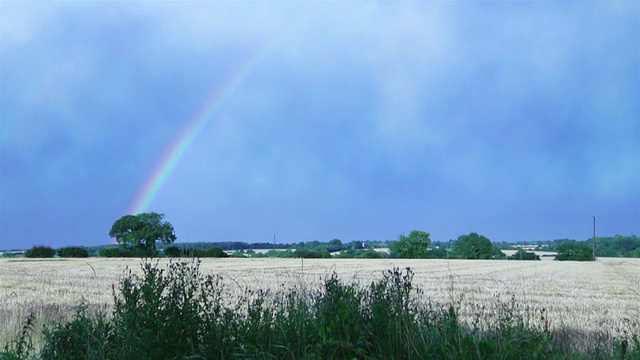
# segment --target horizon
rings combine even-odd
[[[491,243],[498,243],[522,245],[533,245],[536,243],[549,243],[563,241],[571,241],[582,242],[591,241],[593,238],[587,238],[583,240],[567,238],[558,238],[551,240],[513,241],[491,241]],[[227,240],[211,242],[201,241],[181,241],[177,240],[170,245],[191,244],[197,244],[201,243],[206,244],[231,243],[244,243],[249,245],[256,244],[267,244],[271,245],[273,243],[267,242],[252,242],[232,240]],[[86,248],[101,247],[118,246],[117,242],[107,244],[84,245],[78,244],[66,245],[52,248],[56,249],[68,246],[78,246]],[[348,244],[352,242],[374,242],[387,243],[397,241],[389,239],[385,240],[348,240],[337,239],[342,241],[342,244]],[[613,236],[596,236],[597,239],[608,238],[613,238],[619,235],[625,237],[637,237],[640,235],[634,234],[627,235],[621,234],[617,234]],[[430,244],[431,245],[435,243],[441,244],[445,244],[451,241],[456,241],[456,239],[446,240],[441,241],[431,239]],[[0,252],[15,251],[25,251],[29,248],[20,248],[4,249],[0,248]],[[316,242],[323,243],[329,243],[331,240],[322,241],[318,240],[312,240],[310,241],[305,241],[304,243]],[[290,243],[275,243],[278,245],[294,245],[301,242],[292,242]],[[39,246],[43,244],[37,244],[33,246]]]
[[[420,228],[439,241],[475,231],[495,242],[552,238],[583,239],[592,236],[592,215],[598,215],[597,235],[640,234],[640,19],[640,2],[333,3],[133,2],[0,2],[0,170],[0,248],[108,244],[110,226],[124,214],[151,211],[165,214],[180,239],[217,242],[232,238],[268,243],[274,231],[281,242],[374,238],[390,239]]]

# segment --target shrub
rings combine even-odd
[[[116,247],[110,247],[108,248],[103,248],[99,250],[99,256],[109,258],[124,257],[124,253],[120,248]]]
[[[55,250],[50,247],[46,246],[35,246],[25,252],[25,257],[30,258],[53,258],[55,254]]]
[[[89,256],[89,254],[88,250],[82,247],[74,246],[70,246],[68,247],[64,247],[59,249],[57,254],[61,257],[83,258],[85,258]]]
[[[378,252],[372,249],[368,249],[370,250],[362,251],[355,256],[357,258],[366,258],[375,259],[382,258],[382,255]]]
[[[216,246],[206,249],[189,248],[184,250],[184,255],[188,257],[197,258],[219,258],[230,257],[227,253],[223,251],[221,247]]]
[[[591,354],[572,354],[558,342],[552,332],[544,309],[528,310],[515,301],[499,302],[487,309],[483,306],[473,307],[474,317],[471,322],[460,319],[456,303],[441,307],[430,304],[422,292],[413,286],[413,271],[396,268],[384,272],[382,278],[367,285],[342,282],[335,272],[318,288],[312,289],[294,287],[276,292],[246,289],[230,302],[221,276],[201,273],[199,259],[189,262],[171,262],[161,269],[157,263],[143,262],[141,272],[126,271],[114,289],[114,306],[111,316],[98,315],[90,318],[82,305],[71,321],[44,329],[45,341],[40,354],[36,354],[31,339],[33,317],[29,318],[21,334],[0,352],[0,359],[40,358],[45,359],[222,359],[241,358],[264,359],[418,359],[422,358],[445,359],[543,359],[596,358]],[[617,349],[620,358],[638,359],[639,340],[635,334],[631,341],[612,343],[611,354]]]
[[[532,252],[528,252],[522,249],[518,249],[518,251],[512,255],[507,258],[510,260],[540,260],[539,256]]]
[[[330,258],[331,256],[329,252],[325,250],[326,251],[320,251],[301,249],[299,249],[292,253],[291,252],[291,257],[302,258]]]

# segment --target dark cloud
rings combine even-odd
[[[252,58],[257,60],[238,89],[201,131],[150,205],[173,222],[182,241],[267,241],[275,231],[281,241],[387,239],[416,228],[431,232],[434,240],[447,240],[475,230],[496,241],[589,237],[589,213],[601,215],[603,235],[640,233],[640,121],[640,47],[635,40],[640,34],[637,3],[352,3],[125,3],[111,4],[71,2],[41,4],[1,3],[0,42],[0,113],[1,119],[0,248],[26,247],[43,242],[51,245],[107,243],[109,226],[126,210],[176,136],[195,116],[214,91]]]

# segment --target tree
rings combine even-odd
[[[458,257],[464,259],[490,259],[493,254],[493,246],[489,239],[476,233],[471,233],[468,235],[460,235],[454,245],[454,250]]]
[[[55,254],[55,250],[50,247],[41,245],[42,246],[35,246],[25,252],[25,257],[30,258],[53,258]]]
[[[400,236],[398,241],[391,244],[391,251],[393,256],[399,258],[428,258],[428,247],[431,241],[429,233],[417,230],[413,230],[408,237],[403,234]]]
[[[114,223],[108,235],[115,238],[119,245],[124,249],[133,250],[141,255],[152,255],[156,249],[156,242],[160,241],[165,244],[173,243],[176,239],[173,226],[169,222],[163,221],[164,215],[153,212],[149,213],[141,213],[137,215],[127,215],[122,217]]]
[[[68,247],[64,247],[59,249],[57,254],[61,257],[85,258],[89,256],[89,254],[88,250],[82,247],[76,246],[70,246]]]
[[[566,260],[571,261],[591,261],[595,260],[593,256],[593,249],[588,245],[582,243],[576,242],[566,242],[559,245],[557,249],[558,253],[555,260],[564,261]]]

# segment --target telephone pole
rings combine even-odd
[[[273,237],[274,255],[275,257],[276,249],[276,233],[273,233]]]
[[[592,218],[593,216],[593,258],[595,261],[596,257],[596,220],[597,216],[593,215]]]

